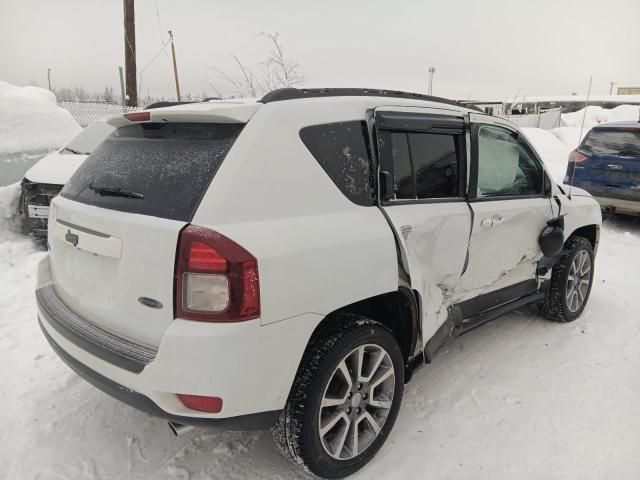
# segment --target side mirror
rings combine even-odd
[[[380,196],[382,201],[386,201],[391,200],[394,196],[394,189],[393,180],[391,172],[383,170],[384,171],[380,171],[380,177],[379,181],[381,192]]]
[[[549,221],[539,237],[539,244],[545,257],[555,257],[562,251],[564,244],[564,216],[560,216]]]

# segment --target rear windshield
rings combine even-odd
[[[83,203],[109,209],[182,221],[191,221],[202,197],[230,148],[242,129],[243,124],[165,123],[147,123],[118,128],[91,154],[71,178],[61,193],[63,197]]]
[[[588,134],[580,148],[586,152],[591,153],[607,155],[634,156],[640,156],[640,129],[630,129],[626,130],[620,129],[594,129]]]
[[[87,155],[91,154],[102,141],[114,131],[114,127],[103,121],[97,121],[87,127],[66,146],[61,152],[63,154],[74,154]]]

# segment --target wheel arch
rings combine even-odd
[[[587,225],[581,226],[573,230],[569,236],[567,236],[567,240],[572,237],[579,236],[587,239],[590,243],[593,249],[595,255],[599,241],[600,230],[600,226],[596,224]]]
[[[412,365],[417,362],[423,363],[421,343],[421,332],[419,318],[419,302],[414,291],[407,286],[401,285],[398,290],[364,299],[342,307],[328,314],[316,327],[312,333],[306,348],[312,345],[327,332],[327,328],[331,328],[331,324],[340,321],[341,314],[356,314],[376,321],[386,326],[392,333],[398,342],[402,352],[406,370],[410,373]]]

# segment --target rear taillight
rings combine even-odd
[[[192,320],[216,322],[236,322],[258,318],[260,314],[260,303],[259,280],[257,260],[245,249],[228,238],[212,230],[202,227],[190,225],[181,231],[178,247],[175,283],[176,287],[175,310],[176,317]]]
[[[131,122],[139,122],[150,121],[151,119],[151,113],[149,112],[144,111],[142,112],[137,112],[127,113],[123,115],[125,119],[126,119]]]
[[[577,150],[573,150],[570,154],[568,160],[569,163],[580,163],[584,162],[590,158]]]

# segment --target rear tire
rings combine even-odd
[[[398,342],[384,325],[361,316],[346,314],[334,319],[307,349],[300,366],[286,406],[273,431],[274,437],[283,453],[308,472],[323,478],[335,479],[347,476],[360,469],[373,458],[385,441],[394,425],[402,401],[404,381],[404,361]]]
[[[594,266],[594,253],[590,242],[583,237],[575,236],[568,239],[557,264],[553,267],[549,290],[542,309],[543,315],[548,319],[559,322],[569,322],[578,318],[584,310],[588,300],[593,282]]]

